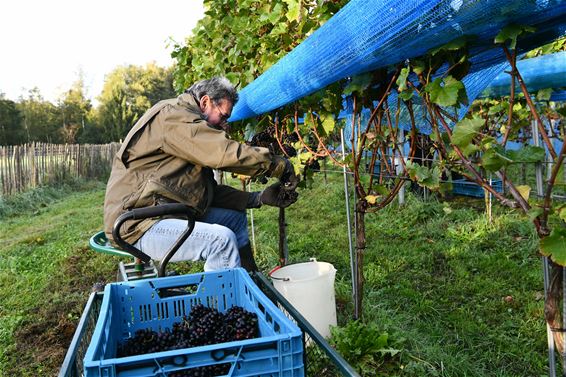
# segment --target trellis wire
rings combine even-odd
[[[549,363],[549,377],[556,377],[556,368],[554,340],[551,328],[548,322],[546,322],[547,336],[548,351]],[[547,257],[542,257],[543,274],[544,282],[544,289],[545,303],[548,296],[549,283],[550,279],[549,274],[549,265]]]

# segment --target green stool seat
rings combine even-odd
[[[134,262],[129,263],[119,262],[119,268],[117,276],[118,280],[125,281],[130,281],[157,277],[158,273],[152,259],[148,265],[136,263],[134,257]],[[118,256],[132,258],[132,255],[122,250],[117,249],[112,246],[103,231],[100,231],[90,238],[89,243],[90,248],[96,252]]]
[[[105,231],[100,231],[90,238],[89,243],[90,248],[97,252],[119,256],[128,257],[132,257],[132,255],[124,251],[114,248],[110,243],[104,232]]]

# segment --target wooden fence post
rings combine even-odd
[[[104,177],[110,169],[114,155],[121,146],[117,143],[94,145],[87,145],[69,144],[59,145],[36,142],[23,145],[15,146],[0,146],[0,196],[8,196],[47,184],[55,184],[69,178],[79,178],[94,179]]]

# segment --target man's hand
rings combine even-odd
[[[289,160],[285,158],[279,156],[275,156],[270,171],[268,172],[269,176],[279,178],[280,181],[284,190],[292,191],[295,190],[298,185],[299,181],[299,177],[295,176],[295,171],[293,166]]]
[[[298,197],[298,193],[296,191],[283,188],[280,182],[279,182],[265,188],[260,194],[260,199],[261,203],[272,206],[281,208],[285,208],[296,202]]]

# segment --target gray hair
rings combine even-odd
[[[198,81],[186,90],[186,93],[192,94],[199,102],[204,95],[208,95],[217,105],[221,100],[225,99],[229,101],[234,105],[235,105],[239,98],[238,94],[235,88],[227,78],[223,77],[214,77],[210,79]]]

